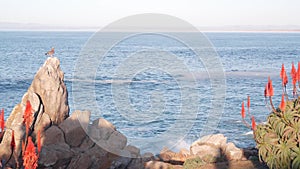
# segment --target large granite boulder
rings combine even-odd
[[[123,134],[119,132],[113,124],[102,118],[97,119],[90,123],[90,111],[75,111],[69,117],[68,94],[67,89],[64,83],[64,74],[60,68],[60,63],[57,58],[49,57],[38,71],[35,76],[28,90],[24,95],[20,103],[15,106],[6,122],[6,129],[0,145],[0,158],[3,162],[8,160],[11,153],[10,145],[12,136],[12,130],[14,130],[15,136],[16,148],[14,153],[17,158],[11,158],[5,167],[15,168],[17,163],[16,159],[20,162],[22,157],[21,153],[22,149],[22,143],[25,137],[24,113],[28,100],[31,104],[32,108],[32,121],[30,125],[29,135],[32,136],[37,146],[37,131],[41,131],[41,140],[42,148],[39,155],[38,166],[40,168],[125,168],[143,168],[143,163],[141,159],[140,150],[136,147],[127,144],[127,138]]]
[[[44,113],[48,114],[51,120],[52,124],[58,125],[63,121],[69,116],[68,95],[67,89],[64,80],[64,74],[60,67],[60,62],[57,58],[53,57],[49,57],[45,62],[43,66],[39,69],[34,78],[30,87],[29,86],[28,92],[36,93],[39,97],[41,101],[44,106]]]
[[[214,134],[216,135],[211,135],[205,136],[201,138],[192,144],[190,148],[191,155],[195,155],[207,162],[215,162],[219,159],[222,158],[230,161],[233,160],[240,160],[244,158],[242,149],[238,148],[232,143],[227,143],[227,139],[224,135],[220,134]]]
[[[42,132],[54,124],[58,124],[65,120],[69,116],[68,95],[67,89],[64,83],[64,74],[60,68],[60,63],[57,58],[49,57],[45,62],[43,66],[39,69],[34,78],[28,90],[24,95],[20,103],[15,106],[11,113],[6,122],[6,131],[3,137],[2,141],[0,145],[0,157],[3,159],[7,159],[11,153],[10,147],[11,139],[11,131],[14,129],[16,146],[15,153],[20,156],[21,148],[21,142],[24,137],[25,133],[25,127],[23,123],[24,120],[23,117],[26,106],[27,101],[30,101],[33,113],[32,114],[33,120],[30,125],[31,131],[30,135],[35,137],[37,130]]]

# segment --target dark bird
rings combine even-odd
[[[52,47],[51,50],[44,54],[49,56],[52,57],[53,57],[54,52],[55,54],[54,47]]]

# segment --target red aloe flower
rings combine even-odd
[[[41,134],[40,130],[38,130],[37,137],[37,142],[38,154],[40,154],[41,150]]]
[[[15,148],[16,144],[15,145],[14,131],[15,130],[12,130],[12,134],[11,143],[11,151],[13,152]]]
[[[247,97],[247,102],[248,114],[250,114],[250,96]]]
[[[282,80],[282,85],[285,86],[286,86],[286,85],[288,82],[288,80],[286,72],[284,66],[284,64],[282,64],[282,69],[281,70],[280,77]]]
[[[26,108],[23,116],[24,120],[23,123],[24,121],[26,129],[26,133],[28,136],[29,129],[33,119],[32,116],[32,108],[29,100],[27,100],[26,104]]]
[[[252,116],[252,130],[256,130],[256,124],[254,116]]]
[[[293,61],[292,63],[291,76],[293,80],[293,82],[291,83],[296,84],[297,80],[298,76],[297,78],[298,74],[297,76],[297,71],[296,71]]]
[[[270,95],[268,87],[268,84],[266,84],[264,92],[264,96],[267,97]]]
[[[249,110],[250,106],[250,96],[248,96],[247,99],[247,107]]]
[[[0,118],[0,122],[1,132],[4,132],[5,125],[4,114],[4,109],[1,110]]]
[[[272,79],[271,81],[270,77],[268,77],[268,83],[269,97],[270,97],[274,95],[274,92],[272,84]]]
[[[277,112],[276,111],[273,105],[272,100],[272,96],[274,95],[274,91],[272,83],[272,79],[271,81],[270,77],[268,77],[268,82],[265,89],[265,97],[269,97],[271,107],[273,111],[273,112]]]
[[[297,77],[299,86],[300,88],[300,62],[298,62],[298,64]]]
[[[25,150],[23,157],[23,165],[25,169],[36,169],[38,165],[37,163],[38,161],[38,156],[36,155],[36,151],[33,141],[32,143],[32,138],[30,135],[28,138],[28,143]]]
[[[293,91],[293,96],[295,96],[297,91],[296,86],[296,84],[298,80],[298,75],[293,62],[292,62],[291,77],[292,77]]]
[[[265,93],[265,97],[272,97],[274,94],[274,92],[272,84],[272,79],[271,81],[270,77],[268,77],[268,83],[266,85],[264,95]]]
[[[283,63],[282,66],[280,74],[280,78],[283,78],[285,70],[284,65]]]
[[[286,106],[284,98],[284,94],[282,94],[282,97],[280,105],[280,110],[283,112],[285,110],[285,106]]]
[[[244,102],[242,102],[242,104],[241,115],[244,120],[245,117],[245,111]]]

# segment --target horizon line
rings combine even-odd
[[[300,25],[222,25],[218,26],[195,26],[196,31],[203,32],[300,32]],[[26,23],[4,22],[0,22],[0,31],[67,31],[74,32],[78,31],[83,32],[96,32],[101,30],[106,27],[100,26],[76,26],[54,25],[50,25],[35,23]],[[106,32],[137,32],[137,30],[147,31],[164,32],[195,32],[195,30],[190,28],[180,27],[181,26],[175,27],[159,27],[159,26],[151,28],[135,27],[126,26],[124,27],[114,28]]]
[[[293,29],[289,30],[287,29],[279,30],[273,29],[275,30],[258,30],[260,29],[254,30],[209,30],[202,30],[198,29],[198,31],[175,30],[171,30],[169,31],[165,30],[147,31],[127,30],[120,30],[104,31],[101,32],[105,32],[150,32],[176,32],[181,33],[179,32],[186,33],[194,33],[198,32],[211,33],[300,33],[300,29]],[[83,28],[79,29],[63,29],[59,28],[53,29],[10,29],[4,29],[0,28],[0,31],[3,32],[91,32],[93,33],[101,31],[101,29],[87,29]]]

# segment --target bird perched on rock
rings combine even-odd
[[[54,47],[52,47],[51,50],[44,54],[49,56],[52,57],[53,57],[54,52],[55,54]]]

